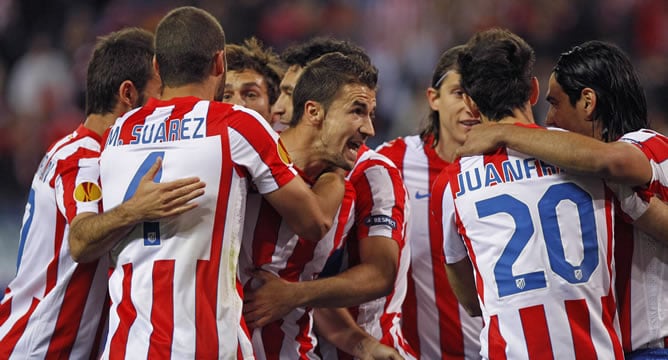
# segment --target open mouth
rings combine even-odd
[[[461,124],[469,127],[474,126],[480,124],[480,120],[476,119],[466,119],[468,120],[462,120],[458,122]]]

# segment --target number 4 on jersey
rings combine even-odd
[[[164,151],[157,152],[151,152],[142,163],[139,167],[130,183],[123,200],[124,202],[131,198],[134,195],[141,180],[147,173],[158,158],[164,158]],[[155,246],[160,245],[160,229],[159,222],[143,222],[143,228],[144,246]],[[156,182],[160,182],[162,174],[162,168],[158,170],[158,171],[153,180]]]

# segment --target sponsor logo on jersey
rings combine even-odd
[[[90,182],[82,182],[75,188],[74,193],[74,199],[79,202],[90,202],[99,200],[102,196],[100,187],[96,183]]]
[[[419,199],[423,199],[428,198],[430,197],[430,193],[421,193],[418,191],[416,191],[415,196],[415,198],[419,200]]]
[[[368,217],[364,220],[364,224],[368,226],[383,225],[387,226],[393,229],[394,230],[396,230],[397,226],[397,222],[393,219],[390,217],[386,215],[373,215]]]
[[[283,162],[287,165],[291,164],[293,162],[292,161],[280,138],[279,137],[277,144],[277,149],[279,156]]]

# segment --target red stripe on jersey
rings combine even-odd
[[[279,277],[292,282],[296,282],[299,281],[300,275],[303,271],[307,263],[313,259],[314,251],[318,242],[309,241],[300,237],[292,253],[288,259],[285,268],[278,271]]]
[[[122,265],[123,266],[123,279],[122,286],[123,290],[121,300],[117,307],[117,312],[119,320],[118,328],[116,330],[111,339],[109,350],[109,360],[126,359],[126,354],[129,331],[137,316],[137,313],[131,298],[131,287],[133,267],[131,263]]]
[[[296,340],[299,345],[299,349],[300,359],[310,359],[307,355],[314,347],[312,343],[313,339],[311,335],[312,333],[310,324],[311,322],[311,309],[307,308],[306,311],[296,322],[300,330],[297,336]]]
[[[148,359],[166,359],[171,357],[171,349],[173,341],[174,321],[174,286],[173,282],[175,269],[175,260],[155,260],[153,266],[152,278],[153,284],[153,301],[151,311],[151,322],[153,330],[150,336],[148,354]]]
[[[409,267],[407,274],[407,290],[402,309],[403,320],[402,323],[402,331],[407,340],[416,352],[417,356],[420,357],[420,339],[418,334],[417,319],[417,302],[415,284],[412,275],[412,267]]]
[[[388,143],[384,144],[379,148],[376,151],[390,159],[403,175],[403,164],[407,146],[405,140],[402,138],[398,138],[393,140]]]
[[[78,264],[66,288],[62,303],[47,353],[47,357],[54,356],[61,358],[65,358],[70,357],[72,346],[75,342],[87,300],[87,296],[81,296],[84,294],[89,294],[97,268],[98,262],[82,264]]]
[[[504,161],[508,161],[507,148],[498,148],[495,154],[487,155],[483,155],[483,162],[485,165],[489,164],[493,164],[493,166],[500,178],[501,182],[505,182],[506,180],[504,174],[503,165],[502,165]],[[487,171],[486,171],[485,177],[481,180],[485,186],[493,186],[499,183],[488,177]]]
[[[19,339],[20,339],[24,332],[28,322],[32,314],[38,305],[40,301],[33,297],[31,305],[27,312],[15,322],[11,329],[7,333],[4,338],[0,339],[0,358],[4,359],[8,359],[12,353]]]
[[[553,353],[547,321],[545,314],[544,306],[542,304],[520,309],[519,311],[527,347],[528,359],[553,359]]]
[[[345,239],[343,233],[346,227],[349,218],[353,209],[355,203],[356,195],[356,191],[354,187],[350,181],[345,181],[345,189],[344,196],[342,202],[340,206],[338,221],[335,235],[332,248],[328,256],[331,256],[336,250],[340,248],[342,243]]]
[[[577,359],[596,359],[597,357],[590,330],[590,316],[588,307],[585,299],[579,299],[577,300],[567,300],[564,302],[569,322],[574,348],[574,352]]]
[[[628,352],[632,350],[632,344],[631,340],[632,330],[631,326],[632,322],[631,315],[631,273],[633,253],[634,248],[633,241],[633,226],[623,221],[618,217],[615,222],[615,228],[614,232],[615,238],[615,268],[617,276],[615,286],[619,304],[619,318],[622,340],[624,351]]]
[[[668,160],[668,137],[658,133],[651,131],[655,135],[643,142],[641,148],[649,158],[653,159],[655,162],[660,163]]]
[[[392,217],[397,223],[396,229],[393,230],[392,235],[393,239],[399,243],[399,248],[403,249],[405,242],[405,238],[404,225],[406,220],[406,204],[407,196],[405,187],[400,173],[397,168],[391,167],[383,163],[382,165],[386,168],[391,179],[394,195],[395,203],[392,209]]]
[[[12,298],[9,298],[5,303],[1,304],[0,305],[0,326],[2,326],[9,317],[11,313],[11,310]],[[9,292],[9,288],[7,288],[5,292],[5,297]]]
[[[283,319],[279,319],[261,328],[261,332],[262,342],[267,360],[280,360],[280,354],[273,351],[267,351],[273,349],[281,349],[284,337],[284,333],[281,327],[283,323]]]
[[[610,338],[611,342],[613,346],[613,350],[615,354],[615,359],[624,359],[624,353],[619,339],[614,327],[614,318],[616,314],[617,308],[612,288],[611,287],[607,296],[602,297],[601,301],[602,309],[602,320],[605,326]]]
[[[260,159],[270,170],[279,187],[283,186],[294,178],[294,174],[291,172],[283,171],[286,165],[280,157],[277,146],[281,144],[271,145],[275,148],[259,148],[258,145],[273,144],[277,142],[272,138],[270,134],[259,121],[249,121],[248,117],[231,117],[231,119],[228,126],[240,134],[255,150],[258,154]]]
[[[489,360],[506,360],[506,353],[505,351],[507,344],[500,332],[498,316],[494,315],[490,317],[490,321],[488,337],[488,356]]]
[[[664,348],[668,348],[668,337],[664,337]]]
[[[51,261],[47,267],[46,276],[46,282],[44,296],[46,296],[55,286],[57,282],[58,278],[58,265],[60,256],[60,252],[62,248],[62,244],[64,239],[65,224],[65,219],[58,213],[56,216],[54,240],[54,255]]]
[[[53,174],[60,175],[63,187],[63,201],[66,212],[66,216],[68,223],[77,215],[77,202],[74,197],[74,193],[76,186],[76,177],[78,176],[79,164],[79,160],[86,158],[99,158],[100,153],[86,148],[79,148],[71,155],[65,159],[58,162],[57,167]],[[55,187],[55,177],[50,180],[51,187]]]
[[[370,215],[373,208],[373,199],[371,187],[367,178],[368,177],[362,175],[362,176],[351,177],[351,181],[356,191],[355,210],[355,223],[357,228],[356,235],[358,239],[363,239],[369,236],[369,226],[364,225],[365,217]],[[359,194],[368,194],[369,196],[360,197]]]
[[[280,227],[282,222],[282,218],[278,212],[263,198],[261,200],[256,226],[254,230],[253,241],[253,262],[255,266],[263,266],[261,265],[272,263],[272,256],[276,248]]]
[[[217,321],[217,308],[218,276],[220,269],[220,262],[222,251],[225,221],[215,221],[212,233],[210,256],[210,261],[197,260],[196,287],[196,358],[217,358],[219,347]],[[215,219],[225,219],[227,214],[230,190],[234,171],[233,163],[231,159],[228,131],[221,131],[220,136],[222,163],[220,182],[218,186],[219,192],[217,200]],[[217,346],[211,346],[211,339],[216,339]]]

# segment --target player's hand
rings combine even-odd
[[[355,356],[361,360],[405,360],[394,348],[384,345],[377,340],[372,338],[368,338],[358,343]]]
[[[204,194],[205,183],[201,181],[198,177],[191,177],[163,183],[157,183],[153,180],[160,169],[163,161],[159,157],[146,174],[141,179],[137,187],[135,194],[126,202],[123,205],[128,213],[139,221],[150,221],[183,213],[197,207],[197,203],[190,201],[199,197]]]
[[[508,127],[513,125],[498,124],[494,122],[488,122],[473,126],[467,133],[465,142],[460,147],[456,149],[456,156],[463,156],[480,155],[494,151],[499,147],[504,145],[502,139],[505,131],[510,130]]]
[[[255,282],[259,281],[262,285],[255,289],[244,289],[244,300],[243,313],[248,327],[252,329],[262,327],[285,316],[291,311],[297,307],[295,300],[294,283],[286,281],[267,271],[258,269],[253,272],[251,282]]]

